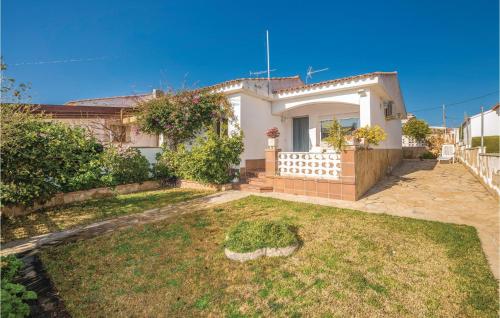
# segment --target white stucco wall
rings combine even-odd
[[[500,121],[499,110],[495,111],[491,110],[484,112],[484,136],[493,136],[500,135]],[[471,117],[471,133],[472,137],[481,137],[481,114],[476,115]]]
[[[402,127],[401,120],[396,118],[387,120],[384,113],[383,104],[384,98],[380,97],[378,93],[374,90],[368,90],[366,99],[370,100],[369,104],[370,110],[369,126],[373,126],[378,125],[386,132],[387,136],[386,140],[382,141],[378,146],[372,146],[373,148],[384,149],[402,149]],[[366,122],[361,121],[361,126],[367,126]],[[366,106],[366,101],[364,101],[363,106],[367,107]]]
[[[242,93],[240,96],[241,104],[241,127],[243,131],[245,148],[242,158],[242,167],[244,164],[244,160],[259,159],[264,159],[265,155],[265,149],[267,146],[267,139],[266,132],[268,128],[277,127],[281,133],[278,143],[281,145],[285,142],[286,134],[283,133],[283,126],[280,116],[275,116],[271,114],[271,102],[257,97]]]

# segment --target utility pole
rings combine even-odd
[[[446,112],[445,108],[445,104],[443,104],[442,107],[442,114],[443,126],[445,129],[446,131],[446,119],[445,110]]]
[[[481,152],[483,152],[484,146],[484,107],[482,106],[480,107],[481,111]]]

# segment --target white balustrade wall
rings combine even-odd
[[[500,196],[500,154],[483,153],[483,150],[479,147],[471,148],[467,148],[464,146],[459,146],[456,151],[456,155],[460,161],[468,167],[473,173],[477,175],[490,190]]]
[[[339,179],[341,174],[341,160],[340,153],[321,153],[299,152],[278,152],[278,175],[285,176],[306,177],[328,179]]]

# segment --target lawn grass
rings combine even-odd
[[[497,317],[498,301],[497,282],[490,271],[474,227],[411,219],[251,196],[237,201],[184,215],[158,223],[133,228],[84,241],[48,248],[42,252],[42,260],[73,317],[111,316],[174,317],[224,316],[229,317],[441,317]],[[279,220],[295,226],[302,243],[298,251],[286,258],[263,258],[243,263],[229,261],[223,254],[225,237],[229,229],[242,220]]]
[[[253,252],[258,249],[267,248],[279,248],[288,247],[294,245],[298,245],[298,239],[291,226],[286,222],[280,221],[259,220],[255,221],[242,221],[230,229],[226,237],[225,245],[230,251],[242,253]]]
[[[47,209],[24,216],[2,219],[1,230],[1,242],[4,243],[10,241],[62,230],[128,214],[138,213],[148,209],[176,203],[207,195],[214,192],[188,189],[164,189],[160,190],[141,192],[88,201]]]

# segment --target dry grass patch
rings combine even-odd
[[[1,229],[1,242],[4,243],[10,241],[62,230],[128,214],[138,213],[148,209],[159,207],[192,199],[207,195],[214,192],[188,189],[163,189],[116,196],[108,198],[88,201],[44,210],[19,217],[8,218],[2,220]]]
[[[170,219],[164,222],[142,226],[85,241],[47,249],[42,254],[42,258],[69,310],[76,317],[109,316],[149,316],[185,317],[206,316],[249,317],[258,316],[299,317],[345,317],[460,316],[497,317],[498,295],[497,284],[490,271],[475,230],[471,227],[367,213],[258,197],[249,197],[241,200]],[[225,236],[229,228],[242,220],[259,220],[263,219],[284,221],[297,227],[302,244],[297,252],[286,258],[262,258],[244,263],[233,262],[225,258],[223,251]]]

